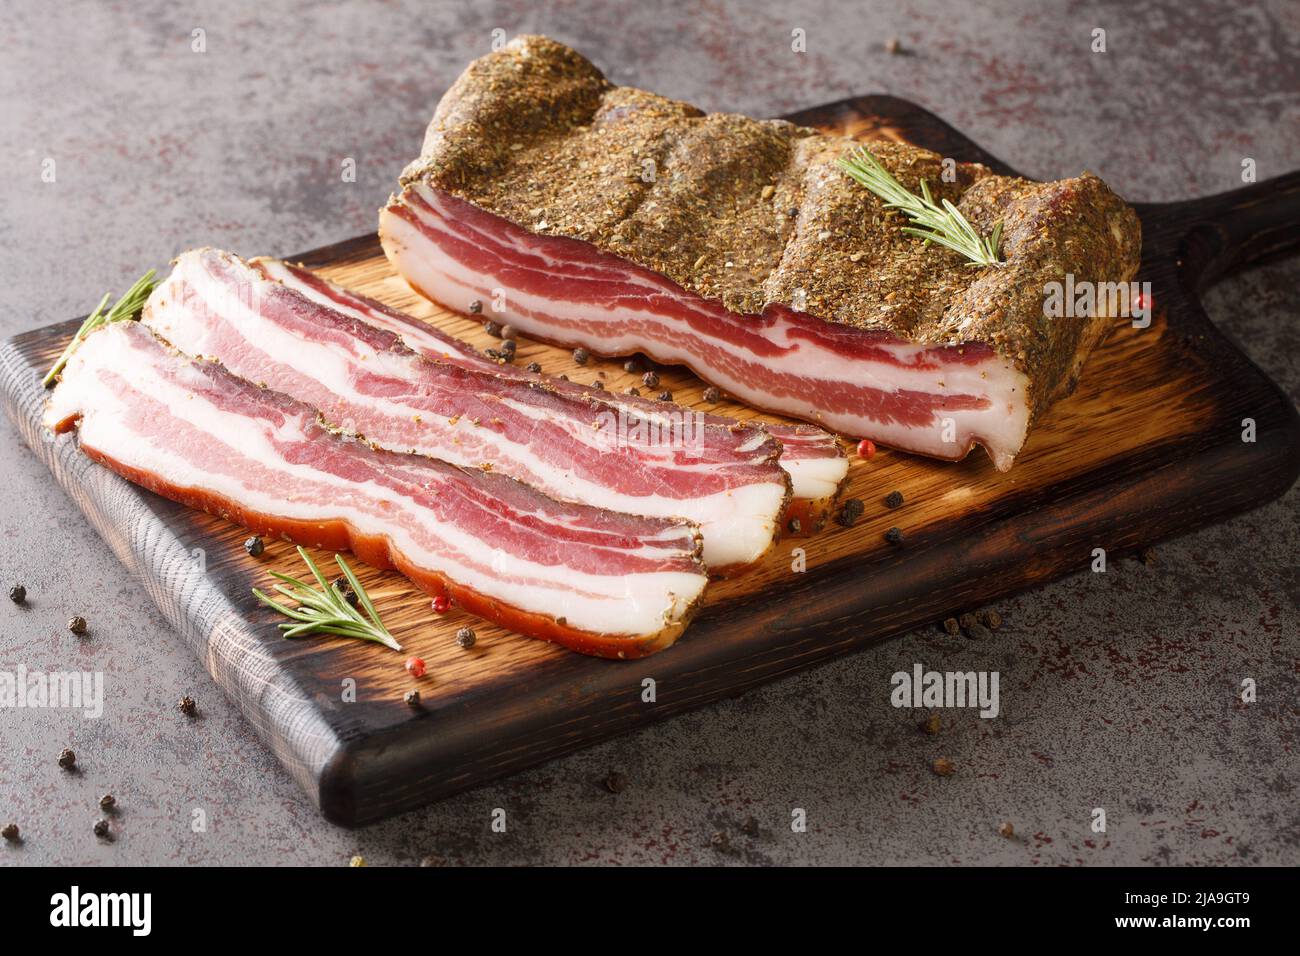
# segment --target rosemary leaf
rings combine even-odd
[[[136,318],[155,287],[153,280],[156,274],[155,270],[149,270],[135,282],[125,294],[105,314],[104,309],[110,297],[106,292],[99,304],[85,320],[42,381],[42,385],[48,388],[56,379],[79,344],[89,333],[106,324]]]
[[[946,199],[936,203],[925,179],[920,180],[921,197],[910,192],[864,147],[859,147],[851,156],[839,158],[838,164],[846,174],[884,200],[886,208],[899,208],[911,221],[912,225],[902,228],[902,232],[922,239],[927,245],[932,242],[958,252],[977,266],[996,266],[1004,264],[1000,257],[1001,221],[995,225],[989,237],[981,237],[955,205]]]
[[[276,571],[270,572],[279,583],[272,589],[297,604],[298,608],[283,604],[256,587],[251,591],[257,599],[297,623],[282,622],[279,626],[286,638],[326,634],[376,642],[398,651],[403,650],[382,622],[373,604],[361,583],[341,556],[336,554],[335,560],[354,591],[366,616],[348,602],[339,589],[329,584],[317,565],[302,547],[296,549],[318,584],[319,589],[304,581]]]

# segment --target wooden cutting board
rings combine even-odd
[[[999,474],[980,451],[956,465],[881,450],[871,461],[853,460],[845,495],[863,500],[866,515],[850,530],[833,523],[813,538],[785,540],[752,572],[711,585],[705,609],[674,648],[642,661],[614,662],[586,658],[452,612],[435,616],[426,598],[396,573],[357,569],[405,653],[338,639],[280,638],[275,615],[252,600],[250,587],[270,585],[269,570],[303,571],[291,545],[271,541],[261,559],[244,553],[242,529],[139,490],[81,455],[72,436],[53,439],[38,426],[45,393],[38,382],[80,319],[18,335],[0,348],[0,386],[7,411],[29,443],[128,567],[138,574],[163,612],[328,818],[351,826],[383,817],[620,733],[1087,566],[1099,546],[1113,556],[1251,508],[1282,494],[1300,473],[1300,420],[1286,396],[1207,321],[1196,291],[1227,272],[1294,246],[1300,233],[1300,173],[1220,196],[1138,208],[1144,225],[1143,279],[1153,283],[1156,315],[1145,331],[1123,323],[1088,363],[1077,391],[1039,422],[1011,473]],[[897,138],[1008,173],[1015,172],[924,110],[893,97],[854,98],[794,115],[791,120],[869,139]],[[416,297],[391,270],[373,234],[296,257],[336,281],[418,315],[484,347],[492,342],[476,322],[441,311]],[[517,360],[620,391],[636,382],[615,360],[575,366],[568,351],[522,341]],[[684,405],[698,402],[702,384],[680,369],[662,369],[662,381]],[[407,653],[424,658],[430,674],[417,682],[402,670]],[[476,647],[462,651],[453,636],[465,624],[478,631]],[[883,540],[892,525],[906,535],[902,549]],[[881,499],[898,489],[906,502],[895,511]],[[415,710],[401,699],[414,686],[424,702]],[[1243,442],[1243,418],[1255,422],[1255,441]],[[316,553],[317,561],[333,570],[330,554]],[[739,405],[723,413],[755,417]]]

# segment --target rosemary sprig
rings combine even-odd
[[[852,156],[839,158],[838,163],[849,176],[884,200],[886,208],[897,208],[907,215],[914,225],[902,228],[902,232],[950,248],[969,259],[972,266],[994,266],[1004,264],[1000,258],[1001,222],[996,223],[989,237],[981,237],[955,205],[946,199],[936,203],[924,178],[920,182],[922,196],[909,192],[865,147],[860,147]]]
[[[48,388],[55,380],[80,342],[93,330],[110,323],[134,318],[139,314],[154,288],[155,270],[148,270],[105,314],[104,310],[110,297],[109,293],[105,293],[98,306],[85,320],[42,381],[42,385]]]
[[[298,608],[289,607],[273,599],[258,588],[251,589],[261,602],[299,623],[284,622],[279,625],[287,638],[319,634],[328,634],[377,642],[399,652],[402,648],[383,624],[362,585],[340,554],[335,556],[335,560],[350,585],[365,616],[348,602],[339,589],[328,583],[316,564],[301,546],[296,549],[320,586],[319,590],[299,579],[274,571],[269,572],[281,582],[273,589],[299,604]]]

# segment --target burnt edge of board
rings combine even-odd
[[[647,661],[612,663],[562,655],[538,668],[525,692],[488,683],[475,689],[495,702],[490,711],[453,701],[435,713],[379,733],[365,726],[365,704],[326,712],[283,667],[274,642],[254,630],[218,583],[194,571],[189,544],[168,525],[166,516],[184,510],[89,462],[70,438],[52,440],[39,426],[46,393],[28,357],[52,336],[70,336],[79,319],[22,334],[0,345],[0,381],[6,409],[27,441],[127,567],[141,578],[154,601],[328,819],[347,826],[371,822],[754,686],[934,620],[958,607],[993,600],[1086,566],[1096,545],[1123,552],[1255,507],[1283,493],[1300,473],[1300,417],[1281,391],[1210,323],[1195,297],[1205,281],[1279,250],[1275,212],[1260,213],[1266,183],[1227,195],[1182,203],[1137,205],[1147,236],[1141,280],[1150,279],[1177,322],[1170,325],[1220,381],[1236,376],[1233,391],[1221,397],[1221,429],[1178,437],[1109,463],[1102,486],[1078,478],[1038,489],[1026,497],[962,517],[939,533],[910,536],[906,550],[870,561],[843,559],[797,577],[781,588],[708,608],[691,628],[691,639]],[[1015,173],[928,112],[890,96],[847,99],[790,118],[823,126],[878,117],[878,126],[952,156]],[[379,252],[377,238],[369,234],[289,258],[315,266],[368,259]],[[1251,456],[1242,456],[1236,415],[1247,412],[1258,422]],[[659,685],[656,705],[640,703],[640,681],[650,675]],[[1283,177],[1292,200],[1300,191],[1300,176]],[[1212,223],[1235,210],[1243,210],[1222,229]],[[957,565],[971,572],[963,581],[952,579]],[[249,586],[227,572],[227,585]]]

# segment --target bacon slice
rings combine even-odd
[[[122,322],[92,333],[71,359],[46,410],[46,425],[57,432],[79,425],[80,447],[91,457],[133,481],[170,499],[228,518],[262,534],[282,536],[303,545],[351,550],[372,566],[398,569],[431,595],[449,595],[472,612],[530,636],[602,657],[637,658],[666,647],[682,632],[706,585],[707,575],[699,557],[699,527],[683,520],[638,517],[555,500],[505,476],[463,469],[420,456],[385,452],[322,427],[314,410],[279,393],[254,386],[216,365],[179,355],[138,323]]]
[[[389,450],[414,452],[466,467],[478,467],[507,474],[561,500],[575,500],[616,511],[662,517],[682,516],[702,526],[705,561],[715,570],[749,564],[770,548],[789,493],[789,480],[777,462],[781,446],[759,427],[726,428],[707,424],[682,408],[664,430],[629,421],[614,407],[592,399],[562,394],[543,385],[422,358],[392,333],[320,304],[265,276],[230,254],[204,248],[185,253],[146,306],[143,322],[185,353],[216,357],[237,376],[266,385],[319,409],[325,421]]]
[[[604,356],[643,351],[659,362],[681,364],[754,407],[810,420],[850,436],[869,435],[882,443],[933,457],[958,460],[976,443],[985,445],[999,470],[1008,469],[1028,430],[1030,408],[1023,399],[1028,379],[1011,362],[980,343],[935,347],[910,344],[885,333],[871,333],[836,325],[777,305],[758,315],[740,315],[681,288],[668,279],[574,239],[534,234],[427,184],[415,183],[393,198],[380,213],[379,237],[393,266],[417,292],[445,307],[464,313],[470,300],[492,300],[495,290],[506,290],[499,316],[526,334],[563,346],[583,346]]]
[[[330,281],[305,268],[267,257],[250,261],[263,274],[295,290],[318,303],[400,336],[405,344],[426,358],[517,379],[544,382],[548,387],[583,400],[598,400],[624,409],[634,415],[663,418],[680,414],[679,406],[643,397],[609,392],[509,364],[499,364],[469,344],[436,327]],[[813,425],[762,423],[762,427],[781,442],[780,465],[791,478],[792,499],[786,511],[785,533],[789,534],[792,524],[805,534],[821,526],[828,516],[848,471],[848,462],[836,437]],[[738,420],[707,413],[703,419],[710,424],[733,427]]]

